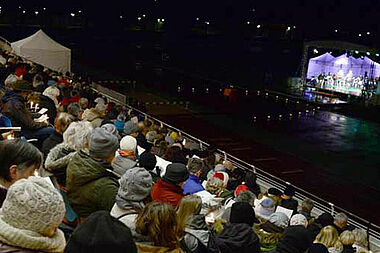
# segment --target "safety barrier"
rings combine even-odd
[[[317,216],[325,212],[329,212],[333,215],[340,212],[344,212],[349,218],[349,223],[358,228],[366,230],[369,236],[369,240],[372,252],[377,252],[380,248],[380,227],[358,216],[323,199],[296,186],[293,187],[296,189],[295,199],[301,201],[304,199],[308,198],[314,201],[313,215]],[[217,151],[218,155],[231,162],[235,166],[242,169],[255,172],[258,179],[258,183],[262,189],[266,190],[271,187],[275,187],[280,190],[284,190],[287,185],[291,184],[273,175],[226,152],[219,149]],[[173,131],[177,132],[183,137],[199,144],[202,149],[209,147],[210,145],[196,137],[185,132],[156,118],[128,105],[123,101],[126,101],[126,96],[115,91],[101,86],[94,83],[91,86],[94,91],[98,92],[114,102],[126,106],[142,115],[147,119],[152,120]]]

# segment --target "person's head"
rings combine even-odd
[[[323,227],[320,232],[317,236],[315,240],[316,243],[320,243],[324,245],[327,249],[328,248],[334,247],[338,249],[342,249],[342,245],[340,241],[339,240],[339,235],[336,229],[332,226],[325,226],[327,227]]]
[[[34,175],[34,172],[39,169],[43,161],[43,157],[40,151],[36,147],[29,143],[25,142],[12,140],[13,141],[0,141],[0,182],[4,187],[8,187],[12,184],[21,179]]]
[[[314,202],[311,199],[308,198],[304,199],[301,203],[301,210],[306,213],[310,214],[314,206]]]
[[[248,203],[253,207],[255,203],[256,198],[255,194],[250,191],[240,191],[237,195],[235,199],[235,202],[243,202]]]
[[[103,125],[100,127],[104,129],[118,138],[119,141],[120,139],[121,138],[115,125],[110,123],[108,123]]]
[[[86,121],[81,121],[79,122],[72,122],[63,134],[63,137],[64,143],[68,145],[70,149],[72,149],[78,151],[83,150],[87,152],[88,152],[90,141],[90,137],[93,130],[92,124]]]
[[[342,213],[337,213],[334,218],[334,224],[340,228],[343,229],[347,226],[348,218],[346,214]]]
[[[153,171],[156,167],[157,161],[156,156],[151,153],[147,151],[146,151],[142,153],[139,158],[139,166],[144,168],[149,171]]]
[[[63,199],[60,193],[49,183],[44,178],[31,176],[27,179],[21,179],[15,183],[8,189],[7,196],[2,207],[2,220],[12,227],[29,231],[36,232],[46,237],[52,237],[56,232],[59,224],[61,223],[65,213],[65,207]]]
[[[215,173],[214,173],[213,177],[218,178],[223,181],[223,187],[226,188],[227,188],[228,183],[229,179],[229,177],[227,173],[225,172],[217,172]]]
[[[79,103],[81,109],[84,110],[88,108],[89,102],[87,98],[80,98]]]
[[[59,113],[55,120],[55,124],[54,125],[56,132],[60,133],[64,133],[72,122],[74,121],[74,117],[71,115],[67,113],[62,112],[60,113]]]
[[[277,201],[281,199],[282,193],[281,191],[276,188],[269,188],[267,192],[268,196],[272,198]]]
[[[130,120],[128,121],[124,124],[124,132],[127,136],[128,135],[132,136],[136,138],[137,137],[139,133],[139,129],[137,125],[137,124],[134,123]]]
[[[134,168],[128,170],[124,173],[119,181],[120,185],[116,198],[116,202],[118,206],[122,209],[126,209],[132,207],[136,210],[140,211],[145,206],[144,202],[150,195],[151,188],[153,184],[152,178],[149,172],[143,168]]]
[[[283,193],[282,198],[285,199],[289,199],[293,198],[293,197],[295,194],[295,188],[293,186],[289,185],[287,185]]]
[[[289,219],[287,215],[281,212],[276,212],[272,214],[269,217],[268,221],[274,225],[278,227],[283,229],[287,227],[289,223]]]
[[[82,114],[83,112],[79,105],[80,104],[75,103],[71,103],[73,104],[68,105],[67,109],[69,114],[70,114],[74,117],[76,118],[74,119],[80,119],[82,118]]]
[[[176,185],[182,186],[189,176],[189,173],[186,166],[180,163],[172,163],[167,166],[165,174],[162,179],[166,182],[171,184]]]
[[[228,161],[224,161],[224,162],[223,164],[226,169],[232,173],[234,172],[236,168],[235,167],[232,163],[233,162]]]
[[[152,202],[148,204],[138,216],[136,222],[136,232],[144,236],[148,236],[155,246],[167,247],[172,249],[177,248],[179,243],[178,232],[178,224],[175,210],[170,206],[168,204],[155,202]]]
[[[230,220],[231,223],[242,223],[247,224],[252,227],[256,219],[255,218],[255,212],[252,206],[249,204],[245,202],[236,202],[232,205],[231,209]]]
[[[251,171],[247,171],[245,175],[245,183],[251,190],[255,188],[257,184],[256,179],[257,181],[257,177],[255,173]]]
[[[97,211],[90,215],[87,220],[82,223],[74,232],[69,240],[66,248],[66,252],[74,253],[89,252],[106,252],[125,253],[123,252],[137,253],[137,249],[132,236],[131,230],[116,218],[112,217],[107,211]]]
[[[212,194],[219,196],[225,188],[224,186],[224,182],[220,179],[216,177],[212,177],[208,179],[206,185],[206,191],[207,191]]]
[[[356,228],[352,232],[355,238],[355,244],[359,246],[364,248],[368,248],[368,243],[367,232],[365,230]]]
[[[105,161],[111,164],[115,157],[115,152],[117,151],[119,144],[117,137],[110,133],[106,130],[101,128],[95,128],[92,132],[90,138],[89,149],[89,153],[92,158],[99,160]]]
[[[290,226],[296,226],[301,225],[305,227],[305,229],[308,225],[308,222],[305,216],[301,214],[297,214],[293,216],[292,216],[290,220]]]
[[[136,152],[137,145],[137,141],[134,137],[130,136],[126,136],[122,138],[120,142],[120,149],[124,151],[133,153],[133,156]]]
[[[43,95],[48,97],[53,100],[56,105],[58,105],[58,103],[57,99],[60,95],[60,91],[57,87],[53,86],[49,86],[51,87],[47,87],[43,92]]]
[[[172,146],[168,148],[167,149],[164,156],[166,160],[171,161],[175,161],[180,158],[184,158],[183,153],[180,147],[176,146]]]
[[[326,213],[321,214],[316,220],[316,222],[320,224],[322,227],[326,227],[327,226],[332,225],[334,224],[334,220],[333,216],[329,213],[326,212]]]
[[[187,196],[186,196],[181,200],[177,209],[177,215],[179,227],[179,231],[184,231],[186,224],[190,223],[193,216],[199,214],[201,210],[202,206],[202,200],[199,196],[195,195],[189,195]]]
[[[190,158],[188,161],[187,167],[189,172],[190,173],[198,177],[200,176],[202,169],[204,165],[204,161],[198,158]]]
[[[261,200],[258,206],[257,205],[255,209],[257,216],[258,216],[266,220],[268,220],[271,214],[273,214],[275,211],[275,203],[273,199],[269,198],[265,198]]]
[[[147,132],[145,137],[146,137],[147,142],[153,144],[156,139],[157,134],[156,131],[149,131]]]
[[[339,237],[340,242],[345,246],[352,246],[355,242],[355,238],[354,234],[350,231],[346,230],[347,231],[342,232]]]
[[[13,87],[14,92],[18,94],[24,98],[26,99],[29,96],[33,89],[32,88],[32,84],[31,84],[28,82],[23,80],[21,81],[16,81],[18,82],[14,83],[12,89]]]
[[[245,191],[249,191],[249,188],[244,184],[240,184],[242,185],[238,185],[235,190],[234,193],[234,197],[236,198],[240,193]]]

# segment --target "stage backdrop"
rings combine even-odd
[[[309,79],[322,73],[328,74],[329,72],[333,74],[337,74],[340,76],[345,77],[350,74],[354,77],[362,75],[364,76],[367,71],[369,77],[380,77],[380,64],[374,61],[367,57],[361,58],[355,58],[351,56],[344,54],[340,56],[336,57],[332,56],[329,52],[324,54],[310,59],[308,68],[307,77]]]

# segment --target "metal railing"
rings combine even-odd
[[[319,197],[296,186],[293,187],[296,189],[295,199],[302,200],[308,198],[314,201],[313,215],[318,215],[324,212],[328,212],[333,215],[339,212],[344,212],[349,218],[349,223],[358,228],[366,230],[369,236],[370,245],[373,251],[380,249],[380,227],[377,225],[325,200]],[[165,127],[194,142],[199,143],[201,148],[206,148],[210,146],[209,144],[192,135],[187,133],[152,116],[136,108],[132,107],[126,103],[127,97],[120,93],[94,83],[91,86],[93,90],[100,93],[114,102],[125,106],[137,112],[146,118],[154,121]],[[291,184],[261,169],[238,158],[230,154],[223,150],[219,149],[217,151],[218,155],[222,156],[226,160],[230,161],[235,166],[244,170],[252,171],[256,173],[260,187],[267,189],[270,187],[275,187],[283,191],[287,185]]]

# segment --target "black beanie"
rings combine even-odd
[[[118,252],[123,253],[127,252],[132,253],[137,253],[137,249],[132,236],[130,229],[117,219],[113,217],[106,211],[98,211],[89,216],[87,220],[76,229],[70,239],[66,247],[65,252],[70,253],[93,252],[109,252],[116,253]]]
[[[330,226],[328,225],[333,225],[334,221],[334,220],[333,216],[329,213],[326,213],[328,212],[322,214],[317,218],[316,222],[317,222],[323,226],[321,227]]]
[[[184,182],[188,179],[189,175],[189,173],[186,166],[184,164],[178,163],[172,163],[167,166],[165,174],[162,179],[167,183],[176,184]]]
[[[156,156],[149,152],[146,151],[142,153],[139,158],[139,163],[140,167],[142,167],[149,171],[153,171],[156,166],[157,162]]]
[[[255,213],[253,208],[249,203],[243,202],[236,202],[232,205],[231,209],[230,220],[231,223],[244,223],[253,226],[254,223],[256,219],[255,217]]]
[[[282,194],[283,193],[279,190],[275,188],[269,188],[268,190],[268,194],[275,196],[281,196]]]
[[[289,185],[285,188],[284,193],[284,195],[289,196],[294,196],[295,194],[295,190],[293,186]]]

